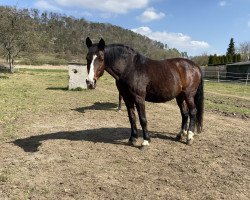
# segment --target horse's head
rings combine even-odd
[[[87,67],[88,75],[86,81],[88,88],[93,89],[96,87],[96,82],[98,79],[98,78],[102,76],[104,72],[104,54],[105,42],[102,38],[97,44],[92,44],[92,42],[88,36],[86,39],[86,44],[88,48],[88,52],[86,57],[87,63]]]

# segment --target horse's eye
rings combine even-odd
[[[100,61],[103,61],[102,55],[101,57],[100,55],[96,58]]]
[[[91,55],[87,54],[86,58],[87,60],[91,60]]]

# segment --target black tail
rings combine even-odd
[[[197,131],[199,134],[202,130],[203,126],[203,119],[204,103],[204,97],[203,80],[203,76],[199,85],[199,86],[195,95],[194,100],[196,107],[197,111],[196,118],[196,123]]]

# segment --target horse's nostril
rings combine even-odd
[[[88,79],[86,79],[86,83],[89,84],[90,83]]]

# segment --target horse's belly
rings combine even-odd
[[[169,101],[175,98],[175,96],[169,95],[161,95],[151,94],[147,94],[145,100],[149,102],[159,103],[163,103],[164,102]]]
[[[172,100],[173,99],[180,93],[180,88],[178,87],[171,87],[171,88],[163,86],[161,87],[156,87],[148,86],[146,92],[146,96],[145,100],[151,102],[160,103]]]

